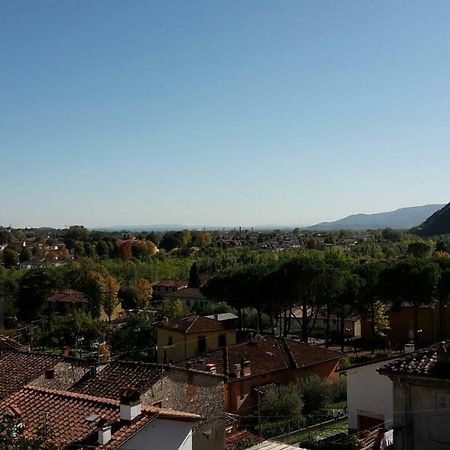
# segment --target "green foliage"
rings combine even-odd
[[[19,317],[25,321],[29,321],[37,319],[41,313],[45,300],[50,296],[52,289],[56,287],[56,280],[53,272],[45,269],[37,269],[26,272],[19,282],[17,298],[17,304],[19,312]]]
[[[267,439],[285,434],[302,428],[306,426],[306,421],[304,417],[300,416],[292,419],[270,420],[262,422],[261,425],[256,427],[257,432],[263,437]]]
[[[111,344],[114,356],[124,359],[131,360],[148,360],[152,355],[151,351],[154,347],[156,343],[156,326],[154,318],[143,313],[139,313],[127,317],[122,325],[114,331],[111,337]]]
[[[316,375],[312,375],[299,381],[298,386],[299,393],[304,405],[303,408],[303,414],[308,415],[316,415],[321,413],[323,409],[329,406],[333,399],[332,393],[329,385],[325,383]]]
[[[3,263],[6,268],[9,268],[16,267],[18,263],[19,258],[17,252],[8,246],[3,252],[2,255]]]
[[[180,299],[176,299],[172,300],[163,302],[158,311],[158,319],[162,320],[167,317],[169,320],[182,317],[185,315],[184,305]]]
[[[274,421],[278,419],[283,419],[283,420],[301,417],[303,403],[302,402],[298,388],[294,383],[290,385],[275,387],[271,389],[265,394],[261,403],[261,415],[267,421]]]

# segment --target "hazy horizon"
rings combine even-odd
[[[404,207],[449,202],[450,136],[450,36],[448,31],[449,1],[372,2],[319,0],[312,2],[293,0],[278,2],[261,0],[237,1],[159,2],[138,0],[134,2],[61,2],[57,0],[26,2],[7,0],[0,4],[0,50],[3,56],[0,74],[0,224],[21,227],[83,225],[97,228],[127,224],[178,224],[195,227],[212,226],[308,225],[339,219],[352,214],[389,211]]]

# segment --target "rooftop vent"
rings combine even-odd
[[[437,355],[437,359],[439,364],[444,365],[450,365],[450,353],[448,348],[447,347],[445,342],[441,342],[439,345]]]
[[[45,379],[54,379],[55,377],[55,369],[53,368],[47,368],[45,371]]]

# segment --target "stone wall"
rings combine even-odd
[[[193,450],[221,450],[225,448],[224,386],[223,377],[197,371],[178,368],[166,368],[161,380],[155,383],[151,389],[142,395],[142,402],[158,406],[159,401],[162,407],[170,408],[182,411],[199,414],[205,418],[193,427]]]

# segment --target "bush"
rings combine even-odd
[[[256,429],[260,435],[265,438],[269,438],[277,436],[291,432],[300,429],[304,427],[306,423],[305,418],[301,416],[293,419],[262,422],[261,426],[257,426]]]
[[[303,404],[303,414],[308,415],[313,415],[320,414],[324,408],[330,405],[332,398],[331,385],[325,383],[316,375],[312,375],[307,378],[300,380],[298,384],[298,387]]]

